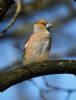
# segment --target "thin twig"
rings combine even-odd
[[[2,31],[3,35],[9,30],[7,29],[10,29],[15,22],[21,10],[21,0],[16,0],[16,11],[13,17],[4,30]]]

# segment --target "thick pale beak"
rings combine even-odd
[[[49,23],[46,25],[47,30],[48,29],[54,27],[53,24]]]

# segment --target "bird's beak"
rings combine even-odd
[[[48,29],[54,27],[53,24],[49,23],[46,25],[47,30]]]

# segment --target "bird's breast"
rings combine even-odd
[[[35,39],[32,40],[32,37],[31,37],[29,42],[26,48],[26,53],[25,51],[24,59],[23,59],[25,64],[30,64],[30,63],[34,62],[38,62],[46,60],[48,60],[49,55],[50,51],[51,43],[51,39],[48,35],[44,37],[43,36],[41,37],[38,36],[38,38],[34,37]],[[27,63],[25,63],[25,62],[26,62]]]

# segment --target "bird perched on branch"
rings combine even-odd
[[[25,43],[23,58],[23,65],[25,65],[35,62],[39,62],[43,61],[48,60],[51,46],[51,36],[50,29],[54,26],[52,24],[47,22],[46,20],[42,19],[38,21],[34,24],[33,31],[33,33],[30,37],[26,44]]]

